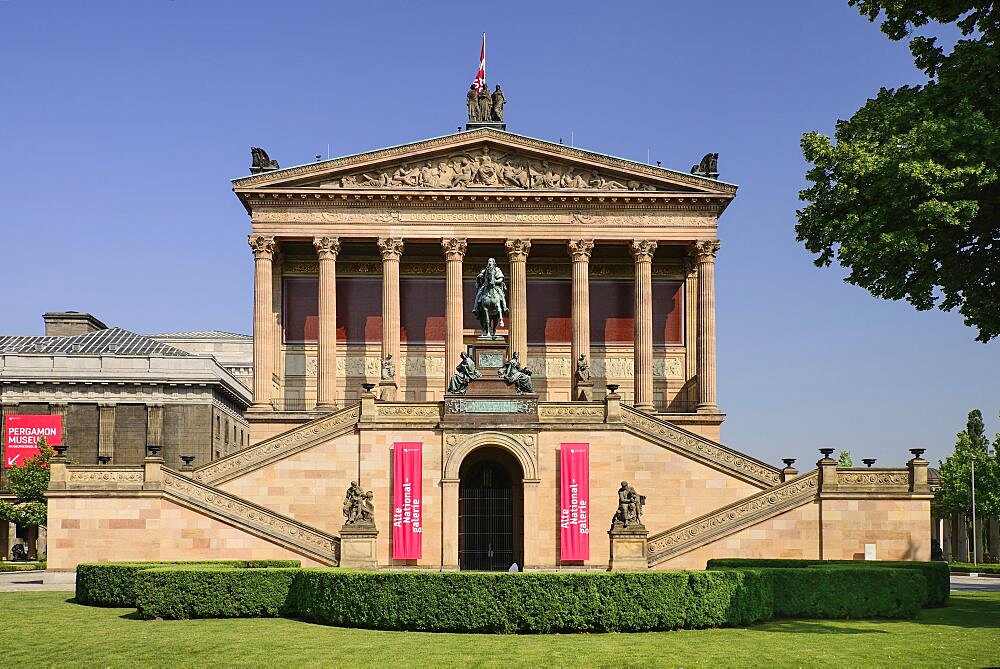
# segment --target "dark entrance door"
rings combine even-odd
[[[521,505],[520,480],[515,478],[506,457],[492,458],[489,453],[477,453],[470,456],[461,468],[459,492],[459,565],[461,570],[506,571],[514,561],[520,563],[520,538],[515,531],[515,513]],[[496,455],[508,455],[500,451]],[[483,449],[491,452],[498,449]]]

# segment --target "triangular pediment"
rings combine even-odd
[[[277,189],[323,190],[344,192],[373,191],[555,191],[681,193],[733,197],[737,186],[715,180],[491,129],[479,129],[424,141],[290,168],[272,170],[234,180],[234,189],[242,194]]]

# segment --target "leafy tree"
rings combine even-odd
[[[908,43],[916,65],[928,78],[924,85],[883,88],[847,121],[837,121],[834,140],[816,132],[805,133],[800,143],[805,157],[812,165],[806,176],[811,185],[799,194],[808,205],[798,212],[797,237],[816,256],[815,265],[828,266],[835,260],[850,271],[845,280],[882,298],[907,301],[919,310],[957,308],[968,326],[978,328],[977,340],[986,342],[1000,334],[1000,287],[1000,75],[1000,49],[996,41],[1000,28],[1000,9],[990,0],[848,0],[873,22],[882,17],[881,30],[892,40],[900,40],[932,22],[954,25],[963,36],[949,53],[933,37],[915,36]]]
[[[971,517],[971,482],[972,456],[975,455],[975,473],[977,516],[984,518],[1000,516],[1000,454],[988,455],[987,442],[983,429],[982,414],[978,409],[970,412],[966,430],[958,433],[954,453],[939,463],[940,487],[935,496],[935,505],[938,509]],[[994,444],[1000,447],[1000,434],[997,433]]]
[[[845,450],[840,450],[838,457],[838,467],[847,468],[854,467],[852,457],[849,451]]]
[[[0,500],[0,518],[25,527],[45,526],[47,519],[47,504],[45,500],[45,492],[48,488],[50,477],[49,463],[54,454],[53,449],[48,446],[44,438],[40,438],[38,442],[39,454],[8,470],[8,482],[10,490],[17,499],[12,503]]]

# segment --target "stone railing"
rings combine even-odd
[[[317,530],[292,519],[251,503],[213,487],[199,483],[164,467],[162,473],[162,492],[167,499],[191,507],[204,514],[216,517],[241,529],[252,533],[327,565],[337,565],[339,561],[340,539]]]
[[[624,425],[636,433],[651,439],[672,450],[762,488],[768,488],[780,483],[780,472],[777,468],[728,448],[720,444],[678,427],[666,421],[626,406],[621,406],[621,420]]]
[[[270,463],[294,454],[354,429],[361,415],[359,405],[352,405],[341,410],[319,418],[276,436],[207,464],[195,470],[192,474],[192,478],[203,483],[215,485],[226,482]]]
[[[694,519],[683,524],[652,536],[647,539],[647,560],[652,566],[794,508],[810,502],[816,498],[819,479],[818,472],[814,470],[779,486],[753,495]]]
[[[76,465],[66,467],[66,484],[65,489],[72,490],[142,490],[145,478],[143,465],[129,467],[119,466],[108,466]]]
[[[605,402],[540,402],[538,406],[539,421],[543,423],[603,423],[605,419]]]
[[[835,485],[831,486],[827,485],[822,486],[824,491],[839,492],[888,493],[908,493],[911,488],[911,478],[910,471],[906,469],[881,469],[867,468],[847,469],[837,468]]]

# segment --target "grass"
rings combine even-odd
[[[218,667],[399,666],[686,666],[848,667],[993,666],[1000,664],[1000,592],[953,592],[950,607],[923,610],[916,621],[778,621],[748,628],[630,634],[509,636],[382,632],[328,627],[284,619],[252,619],[176,621],[143,621],[134,618],[132,609],[105,609],[75,605],[67,592],[0,592],[0,626],[4,638],[21,641],[4,645],[2,665],[14,667],[56,666],[61,667]]]

